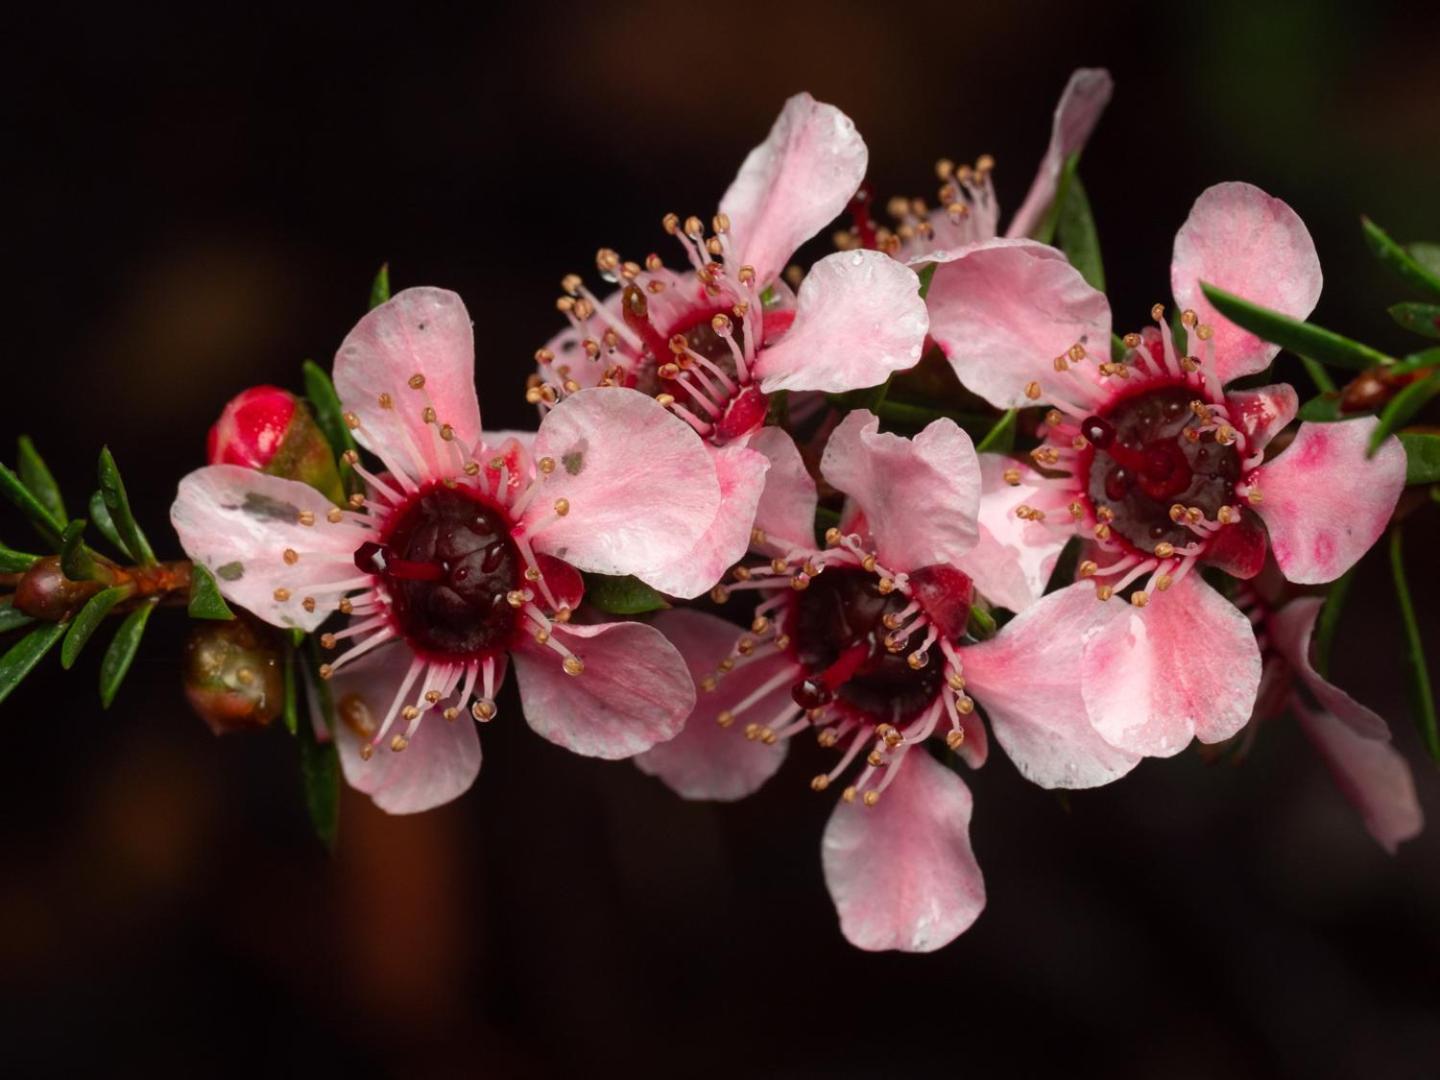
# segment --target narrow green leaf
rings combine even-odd
[[[103,708],[108,708],[113,701],[134,660],[150,616],[156,606],[154,600],[142,604],[124,618],[102,660],[100,678],[100,696]]]
[[[341,458],[344,453],[357,447],[350,429],[344,419],[344,411],[329,374],[312,360],[306,359],[301,366],[306,390],[306,394],[317,423],[336,456],[341,477],[347,491],[358,490],[353,469]]]
[[[1389,551],[1392,573],[1407,644],[1407,655],[1418,728],[1427,750],[1436,763],[1440,763],[1440,728],[1437,724],[1436,706],[1430,679],[1430,671],[1419,629],[1403,562],[1403,531],[1397,526],[1391,529]]]
[[[1323,365],[1308,357],[1301,356],[1300,359],[1311,379],[1323,394],[1334,394],[1338,388]]]
[[[1371,436],[1368,453],[1373,456],[1388,435],[1403,426],[1440,392],[1440,370],[1436,370],[1426,377],[1411,383],[1394,396],[1379,414],[1380,422]]]
[[[8,597],[4,602],[0,604],[0,635],[34,622],[33,618],[14,608]]]
[[[282,722],[291,736],[297,735],[299,725],[297,703],[296,666],[299,661],[294,644],[287,647],[284,668]]]
[[[1062,208],[1067,200],[1069,191],[1078,167],[1079,153],[1071,155],[1065,162],[1058,180],[1054,198],[1031,238],[1042,244],[1049,244],[1053,242],[1060,218]]]
[[[1332,366],[1353,370],[1363,370],[1394,362],[1391,357],[1368,346],[1322,328],[1254,304],[1226,291],[1202,282],[1202,291],[1219,312],[1233,322],[1265,340],[1281,346],[1297,354]]]
[[[1380,262],[1402,280],[1417,289],[1440,297],[1440,275],[1417,260],[1382,229],[1367,217],[1362,216],[1362,228],[1367,243]]]
[[[1064,251],[1070,263],[1094,289],[1104,292],[1105,280],[1099,238],[1088,197],[1078,174],[1072,175],[1064,201],[1060,206],[1057,227],[1058,246]]]
[[[1125,362],[1129,354],[1129,350],[1120,336],[1112,332],[1111,339],[1111,358],[1113,363],[1121,363]]]
[[[98,471],[101,496],[125,551],[135,562],[149,566],[157,561],[149,544],[132,513],[125,487],[114,459],[108,447],[103,447],[100,455]]]
[[[1019,410],[1013,408],[1006,411],[975,447],[977,452],[985,452],[989,451],[1008,452],[1014,448],[1016,422]]]
[[[1340,412],[1340,397],[1337,393],[1331,392],[1318,395],[1301,404],[1297,414],[1300,420],[1315,422],[1335,422],[1345,419]]]
[[[601,611],[618,615],[636,615],[667,608],[671,606],[662,594],[633,576],[616,576],[587,573],[583,575],[585,583],[585,600]]]
[[[998,630],[998,626],[996,621],[989,611],[976,605],[971,605],[967,629],[970,635],[979,640],[987,640],[993,637]]]
[[[220,592],[212,572],[203,564],[197,562],[193,564],[189,600],[187,609],[190,616],[197,619],[216,620],[230,620],[235,617],[233,611],[229,608]]]
[[[123,542],[106,506],[102,493],[98,490],[92,494],[89,504],[90,520],[117,552],[128,557],[128,553]]]
[[[55,517],[50,511],[30,490],[18,475],[0,462],[0,494],[20,510],[48,545],[58,548],[65,523],[62,519]]]
[[[53,476],[29,437],[21,435],[18,441],[18,472],[25,485],[56,519],[66,521],[68,517],[59,488]]]
[[[892,400],[886,400],[873,410],[881,419],[891,424],[919,429],[938,419],[953,418],[943,411],[923,406]],[[987,425],[990,418],[986,418]]]
[[[1312,661],[1316,671],[1327,677],[1332,646],[1344,607],[1355,576],[1355,567],[1352,568],[1332,583],[1329,589],[1315,629]]]
[[[1395,371],[1411,371],[1423,368],[1440,366],[1440,347],[1433,347],[1405,357],[1393,367]]]
[[[1404,302],[1392,305],[1388,310],[1393,319],[1402,327],[1412,332],[1431,338],[1440,338],[1440,305],[1420,302]]]
[[[1170,328],[1175,347],[1179,355],[1189,355],[1189,332],[1183,323],[1183,309],[1177,308],[1172,311],[1170,322]]]
[[[22,573],[29,569],[39,558],[39,556],[23,552],[15,551],[0,543],[0,573]]]
[[[1398,437],[1406,452],[1407,462],[1406,485],[1414,485],[1440,483],[1440,435],[1429,433],[1417,433],[1401,432]]]
[[[64,669],[69,670],[92,635],[116,604],[133,594],[134,588],[129,585],[119,585],[104,590],[92,596],[70,623],[61,652],[61,662]]]
[[[1413,242],[1406,246],[1406,250],[1412,259],[1436,276],[1440,276],[1440,244],[1427,242]]]
[[[297,737],[302,785],[307,809],[317,835],[327,849],[333,852],[337,837],[341,787],[341,772],[336,745],[333,739],[334,730],[333,707],[328,684],[311,677],[308,668],[304,669],[306,690],[333,738],[328,742],[319,742],[313,721],[306,717],[298,726]]]
[[[0,659],[0,702],[4,701],[15,688],[55,644],[65,631],[65,623],[47,623],[38,625],[12,646]]]
[[[937,263],[928,263],[921,268],[918,272],[919,283],[919,295],[923,300],[927,295],[938,265]]]
[[[62,535],[61,552],[61,568],[66,577],[74,581],[82,581],[93,580],[97,575],[96,563],[84,543],[84,533],[87,523],[84,519],[76,519],[68,524]]]
[[[388,301],[391,297],[391,292],[388,262],[384,262],[380,267],[372,283],[369,296],[369,309],[372,310]]]

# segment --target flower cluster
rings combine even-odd
[[[538,352],[526,395],[541,413],[535,433],[484,431],[475,395],[472,319],[454,292],[413,287],[376,306],[339,345],[332,376],[352,446],[335,474],[308,470],[306,416],[284,392],[265,387],[236,399],[211,435],[210,464],[182,480],[171,518],[187,554],[212,573],[222,595],[270,624],[319,636],[316,735],[335,742],[347,780],[390,813],[421,811],[461,795],[481,767],[477,726],[496,718],[498,690],[513,663],[525,721],[542,736],[581,755],[633,759],[684,798],[732,800],[752,794],[781,768],[792,740],[811,735],[827,755],[809,785],[837,799],[822,841],[823,870],[847,940],[864,949],[930,950],[954,940],[983,910],[986,887],[970,841],[972,798],[957,768],[983,766],[993,737],[1026,779],[1047,788],[1095,788],[1192,742],[1220,743],[1292,709],[1381,843],[1390,848],[1421,827],[1412,782],[1384,721],[1317,675],[1308,650],[1320,600],[1293,591],[1343,575],[1383,533],[1405,483],[1406,455],[1392,436],[1367,455],[1376,420],[1290,426],[1299,398],[1287,384],[1253,385],[1278,350],[1223,318],[1201,293],[1202,280],[1303,319],[1321,293],[1319,258],[1302,221],[1286,204],[1245,183],[1205,189],[1177,236],[1170,284],[1180,315],[1113,341],[1109,303],[1056,248],[1034,239],[1112,93],[1108,74],[1086,69],[1066,87],[1037,177],[1003,238],[990,157],[966,167],[940,162],[940,200],[891,199],[892,226],[870,218],[866,144],[844,113],[803,93],[789,100],[708,218],[664,216],[684,268],[601,248],[595,266],[608,292],[566,275],[557,307],[567,324]],[[880,407],[893,375],[928,365],[998,410],[1034,410],[1036,445],[1027,456],[979,451],[957,419],[943,415],[899,434]],[[619,576],[662,601],[618,615],[589,595]],[[790,260],[849,207],[854,222],[802,276]]]

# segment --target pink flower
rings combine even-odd
[[[297,400],[293,394],[272,385],[249,388],[230,401],[209,433],[207,444],[207,458],[210,464],[234,464],[260,470],[266,469],[280,450],[297,409]]]
[[[578,570],[650,578],[651,568],[696,549],[721,499],[721,482],[709,453],[691,429],[646,395],[617,387],[574,394],[550,412],[534,436],[483,435],[474,388],[472,323],[459,296],[439,289],[409,289],[364,317],[342,344],[335,361],[335,384],[357,439],[384,464],[380,476],[351,461],[371,492],[341,508],[303,484],[232,465],[204,467],[183,479],[171,518],[188,554],[211,569],[226,597],[275,625],[314,631],[336,611],[351,617],[345,629],[321,636],[325,648],[346,641],[349,649],[324,668],[337,710],[336,734],[347,779],[391,813],[423,810],[458,796],[475,780],[481,758],[474,724],[457,722],[466,708],[480,722],[495,716],[494,697],[510,662],[515,665],[527,722],[541,735],[578,753],[607,758],[627,757],[674,736],[694,702],[693,684],[680,656],[655,629],[635,623],[577,625],[569,620],[584,591]]]
[[[654,621],[686,656],[703,692],[682,734],[637,758],[637,763],[687,798],[737,799],[757,789],[779,766],[789,737],[816,729],[821,746],[841,748],[839,763],[811,783],[820,792],[857,767],[824,833],[823,868],[846,937],[861,948],[927,951],[942,947],[969,926],[984,905],[984,883],[969,841],[971,797],[959,775],[932,759],[927,744],[936,735],[974,767],[987,759],[987,735],[973,709],[977,698],[984,704],[997,737],[1024,773],[1054,786],[1089,787],[1116,779],[1140,759],[1105,743],[1088,724],[1079,692],[1078,657],[1063,649],[1052,663],[1045,655],[1046,644],[1069,629],[1023,612],[991,641],[973,644],[965,635],[974,590],[963,566],[977,548],[981,471],[968,436],[950,420],[935,421],[912,440],[880,432],[874,415],[857,410],[840,423],[826,446],[820,471],[849,498],[841,523],[818,548],[812,532],[817,494],[794,443],[778,428],[763,429],[751,444],[771,458],[770,475],[756,515],[755,544],[768,561],[738,568],[731,589],[760,593],[753,624],[743,636],[722,619],[694,611],[664,613]]]
[[[1112,362],[1109,304],[1054,249],[1023,240],[992,240],[944,258],[928,294],[934,335],[965,385],[1001,409],[1049,402],[1044,443],[1031,456],[1048,475],[1029,480],[1035,494],[1012,512],[1023,521],[1090,540],[1094,554],[1079,567],[1103,600],[1138,582],[1130,605],[1094,604],[1074,647],[1082,652],[1083,697],[1096,728],[1110,744],[1135,754],[1169,756],[1197,737],[1208,743],[1231,737],[1248,720],[1260,677],[1261,657],[1248,621],[1192,570],[1205,563],[1244,579],[1259,573],[1269,546],[1286,578],[1303,584],[1331,581],[1355,563],[1382,533],[1404,484],[1405,454],[1393,437],[1367,458],[1374,418],[1331,424],[1302,424],[1287,449],[1266,461],[1265,445],[1294,418],[1298,397],[1287,384],[1226,392],[1225,384],[1265,370],[1278,350],[1216,315],[1198,288],[1202,279],[1299,318],[1309,314],[1322,287],[1318,258],[1305,226],[1289,207],[1249,184],[1227,182],[1204,191],[1176,239],[1171,281],[1193,344],[1190,356],[1178,351],[1158,305],[1153,312],[1159,327],[1127,338],[1124,360]],[[1067,589],[1036,604],[1059,621],[1084,601]]]
[[[1400,842],[1417,836],[1423,826],[1423,815],[1416,797],[1413,777],[1407,762],[1392,745],[1390,728],[1383,719],[1317,673],[1310,661],[1311,638],[1324,598],[1306,595],[1275,609],[1247,584],[1237,594],[1237,601],[1256,625],[1264,657],[1264,666],[1255,720],[1270,722],[1290,710],[1324,759],[1339,789],[1360,815],[1370,835],[1392,855]]]

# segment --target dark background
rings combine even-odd
[[[3,707],[8,765],[0,791],[0,1062],[11,1075],[144,1065],[162,1074],[647,1075],[1002,1073],[1186,1076],[1434,1076],[1440,1063],[1440,840],[1435,827],[1390,859],[1368,838],[1291,722],[1274,724],[1242,767],[1206,766],[1195,753],[1144,764],[1123,783],[1063,800],[1024,783],[1000,753],[975,777],[974,841],[988,880],[989,907],[973,930],[936,956],[866,955],[844,945],[822,884],[817,843],[832,801],[807,790],[819,754],[808,742],[760,795],[738,806],[684,805],[630,766],[575,759],[530,734],[507,697],[475,790],[437,813],[395,820],[347,792],[336,858],[311,839],[285,734],[216,740],[186,711],[177,684],[182,618],[160,617],[116,706],[102,713],[94,694],[98,648],[64,679],[53,656]],[[1312,228],[1328,277],[1317,320],[1386,347],[1406,347],[1382,311],[1400,293],[1364,252],[1356,215],[1366,211],[1402,239],[1440,239],[1440,33],[1432,10],[1321,2],[1286,10],[1229,0],[1170,8],[1085,5],[527,5],[463,15],[401,10],[269,14],[236,7],[224,23],[136,13],[32,18],[6,27],[4,259],[9,279],[0,452],[31,431],[71,495],[90,491],[95,451],[109,441],[157,547],[177,551],[164,523],[177,478],[202,462],[205,431],[229,396],[255,382],[298,385],[301,358],[327,359],[362,310],[375,266],[390,259],[395,283],[457,288],[475,317],[481,397],[489,427],[531,423],[522,395],[530,354],[557,326],[551,305],[563,272],[590,269],[597,246],[674,255],[657,226],[663,211],[708,213],[787,95],[804,88],[850,112],[868,141],[877,190],[933,195],[933,159],[995,154],[1001,202],[1017,207],[1045,145],[1053,103],[1073,66],[1109,65],[1118,91],[1084,158],[1120,331],[1167,295],[1170,240],[1196,195],[1210,182],[1245,178],[1288,200]],[[1365,562],[1337,647],[1337,680],[1391,719],[1432,822],[1440,823],[1440,779],[1420,754],[1397,657],[1402,641],[1383,553]],[[1426,633],[1439,656],[1433,506],[1407,538]]]

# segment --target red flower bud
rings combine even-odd
[[[209,433],[206,455],[210,464],[232,464],[307,483],[339,503],[344,495],[332,449],[303,401],[287,391],[273,386],[259,386],[245,391],[230,401]]]
[[[280,715],[284,703],[283,644],[275,630],[242,613],[233,621],[194,621],[186,643],[184,662],[184,689],[194,712],[218,735],[267,727]]]

